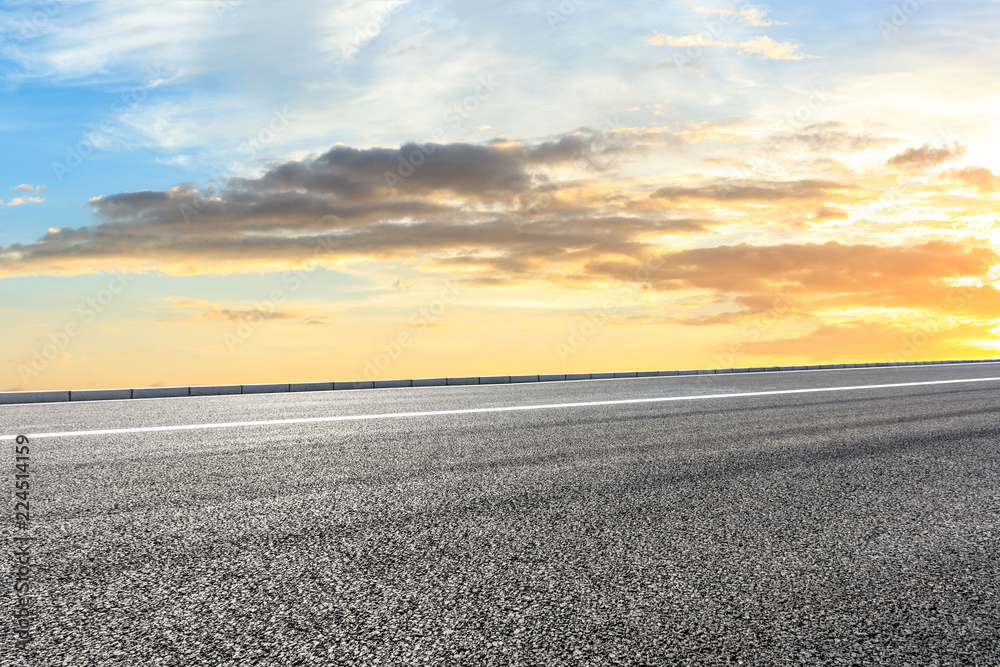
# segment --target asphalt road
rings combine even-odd
[[[354,416],[531,406],[535,409],[33,438],[31,443],[32,586],[38,597],[28,652],[17,650],[12,633],[3,633],[0,663],[36,665],[465,665],[688,664],[999,665],[1000,655],[1000,380],[958,383],[545,408],[558,404],[1000,377],[1000,364],[985,364],[367,391],[0,406],[1,435]],[[5,629],[12,623],[12,577],[4,577],[2,611]],[[14,442],[3,441],[5,485],[13,486]],[[12,500],[2,528],[7,546],[14,534]]]

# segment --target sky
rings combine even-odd
[[[950,0],[748,2],[740,0],[266,1],[0,0],[0,391],[641,370],[998,357],[1000,353],[1000,87],[1000,2]]]

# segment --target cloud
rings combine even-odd
[[[827,121],[806,126],[791,132],[782,132],[766,138],[765,143],[776,149],[789,150],[798,150],[814,153],[830,154],[835,153],[853,153],[867,150],[880,149],[892,144],[898,143],[898,139],[881,135],[865,124],[856,126],[840,121]]]
[[[766,17],[766,11],[759,8],[750,6],[739,10],[735,9],[715,9],[711,8],[693,7],[694,11],[705,14],[733,18],[737,19],[739,22],[758,27],[765,27],[775,25],[787,25],[787,23],[772,20]]]
[[[582,161],[593,166],[598,158],[634,153],[637,149],[633,136],[610,132],[600,133],[584,128],[574,133],[561,136],[557,139],[547,141],[525,149],[525,156],[530,164],[556,164]]]
[[[171,303],[177,309],[197,307],[206,308],[216,307],[218,305],[206,300],[198,299],[180,299],[176,297],[170,297],[165,300]]]
[[[382,199],[388,194],[421,195],[437,192],[491,199],[526,192],[532,188],[531,169],[582,160],[593,163],[594,158],[623,154],[643,149],[637,144],[638,138],[623,132],[601,132],[585,128],[539,144],[527,146],[515,142],[499,140],[487,145],[460,143],[406,143],[397,148],[358,149],[339,145],[316,158],[289,161],[273,168],[258,179],[235,180],[232,186],[251,192],[298,191],[335,196],[341,201],[359,201]]]
[[[818,56],[800,54],[799,46],[786,42],[777,42],[766,36],[761,36],[740,42],[738,51],[742,54],[756,55],[764,59],[777,60],[787,60],[796,61],[806,59],[816,59]]]
[[[243,321],[251,318],[255,319],[272,320],[293,319],[299,317],[298,313],[286,311],[251,309],[242,309],[220,308],[214,303],[199,313],[192,315],[157,320],[163,322],[187,322],[209,320]],[[196,301],[174,303],[175,307],[181,308],[188,307],[193,307],[202,302]]]
[[[691,316],[677,316],[665,318],[664,323],[686,326],[731,326],[751,322],[767,321],[772,322],[779,320],[812,322],[818,318],[803,308],[808,304],[787,292],[771,294],[751,295],[738,295],[728,300],[718,299],[718,303],[730,307],[734,306],[738,309]]]
[[[813,217],[817,220],[842,219],[847,219],[850,217],[847,212],[839,208],[823,206],[816,211]]]
[[[995,351],[975,345],[975,339],[986,340],[991,337],[987,325],[960,325],[929,332],[917,327],[885,322],[853,321],[836,324],[824,324],[801,336],[748,342],[743,345],[743,352],[753,356],[797,357],[814,361],[822,360],[828,363],[836,360],[871,361],[911,360],[933,358],[962,358],[979,357]]]
[[[818,312],[839,312],[845,309],[859,308],[894,311],[902,309],[909,311],[908,317],[912,317],[914,311],[922,311],[939,316],[945,314],[956,317],[990,320],[995,320],[1000,308],[1000,290],[991,284],[968,286],[949,284],[949,279],[928,277],[909,283],[903,283],[893,286],[882,286],[866,291],[845,292],[841,294],[831,293],[813,295],[810,300],[811,309]]]
[[[736,42],[726,42],[710,39],[706,36],[701,34],[678,36],[665,35],[660,33],[656,33],[651,37],[646,39],[647,44],[659,46],[665,44],[677,48],[713,46],[727,48],[736,48]]]
[[[1000,257],[993,249],[970,244],[937,241],[922,244],[884,247],[871,244],[808,243],[755,246],[744,244],[693,249],[660,255],[647,281],[648,289],[660,292],[707,291],[717,297],[695,314],[669,317],[662,322],[688,326],[735,325],[764,318],[768,323],[823,321],[830,313],[856,308],[923,310],[930,321],[950,316],[994,319],[1000,304],[1000,290],[988,284],[980,287],[957,287],[948,283],[968,277],[984,279]],[[641,263],[626,261],[593,262],[585,268],[590,275],[626,281],[634,278]],[[719,306],[727,306],[731,309],[718,313]]]
[[[759,246],[742,244],[685,250],[662,256],[663,265],[648,281],[655,289],[670,290],[698,288],[727,293],[750,295],[766,294],[782,288],[794,289],[805,294],[853,294],[895,289],[908,285],[934,286],[945,280],[972,276],[983,277],[1000,260],[1000,256],[990,248],[955,242],[936,241],[910,246],[882,246],[870,244],[847,244],[832,241],[822,244],[806,243]],[[637,271],[635,261],[594,262],[587,267],[592,274],[625,280]]]
[[[31,204],[44,203],[44,198],[39,196],[20,196],[7,201],[0,199],[0,206],[14,207]],[[43,193],[48,189],[43,185],[34,186],[29,184],[20,184],[9,189],[10,192],[39,193]]]
[[[953,169],[949,170],[948,174],[952,179],[956,179],[965,184],[974,186],[982,193],[988,193],[996,191],[1000,186],[1000,179],[987,168],[975,166],[971,166],[960,169]]]
[[[215,11],[209,3],[196,3],[166,17],[148,7],[135,6],[126,11],[115,11],[110,3],[59,3],[46,12],[45,29],[35,38],[19,45],[18,56],[26,71],[22,76],[43,75],[55,78],[79,78],[105,71],[112,66],[122,66],[151,58],[157,62],[182,56],[185,46],[190,47],[192,38],[203,36],[213,22]],[[178,36],[185,39],[178,43]]]
[[[193,157],[190,155],[174,155],[174,156],[154,158],[157,163],[182,167],[189,167],[192,163]]]
[[[819,56],[805,55],[799,52],[800,47],[789,42],[777,42],[766,36],[759,36],[739,42],[715,40],[711,39],[705,34],[697,34],[677,36],[656,33],[644,41],[648,44],[660,46],[665,44],[677,48],[702,47],[716,47],[726,49],[737,49],[741,55],[754,55],[762,59],[777,60],[792,60],[815,59]]]
[[[932,147],[928,142],[919,147],[911,147],[893,156],[887,160],[886,165],[902,169],[918,169],[935,166],[945,162],[958,159],[965,155],[967,147],[956,142],[940,147]]]
[[[45,199],[38,197],[18,197],[6,202],[0,198],[0,205],[11,207],[14,207],[28,204],[43,203]]]
[[[243,309],[235,308],[221,308],[218,303],[213,302],[202,299],[184,299],[174,296],[165,298],[174,308],[183,310],[198,309],[202,312],[182,316],[156,320],[162,322],[192,322],[218,320],[226,321],[283,320],[302,318],[303,314],[297,311],[262,310],[258,308]],[[306,324],[325,323],[324,318],[312,316],[302,320]]]
[[[0,250],[0,275],[80,274],[111,266],[134,271],[159,271],[172,275],[278,271],[319,266],[349,270],[356,263],[389,263],[399,288],[421,274],[452,277],[471,287],[520,287],[600,293],[612,285],[637,284],[650,296],[692,291],[716,300],[685,312],[674,324],[731,326],[761,311],[776,293],[791,290],[803,301],[784,315],[802,322],[827,312],[853,308],[916,308],[933,313],[981,314],[1000,302],[991,286],[976,294],[975,305],[951,303],[950,284],[958,279],[988,280],[990,268],[1000,263],[997,253],[981,241],[937,240],[916,244],[910,235],[884,235],[891,223],[878,223],[879,239],[873,242],[863,225],[802,225],[802,221],[848,220],[852,207],[883,191],[885,171],[866,174],[837,167],[829,173],[843,178],[752,179],[677,173],[670,184],[653,177],[627,178],[618,173],[597,173],[588,167],[591,158],[639,155],[651,141],[672,142],[674,133],[648,130],[597,134],[585,129],[529,143],[505,140],[479,145],[456,143],[362,149],[337,146],[320,155],[276,164],[260,175],[200,189],[187,182],[166,190],[113,193],[91,199],[93,225],[52,230],[32,243],[14,243]],[[170,300],[183,320],[235,320],[253,316],[254,311],[177,297]],[[790,224],[815,237],[835,232],[845,239],[783,242],[774,234]],[[977,184],[992,184],[993,174],[972,170],[960,177]],[[859,135],[840,125],[810,129],[812,134]],[[283,312],[278,317],[322,321],[315,314]],[[654,258],[658,268],[642,275],[643,262]],[[939,225],[947,233],[953,228],[950,220]],[[913,221],[902,221],[899,229],[910,230]],[[413,169],[400,175],[401,160]],[[418,149],[423,161],[412,165]]]
[[[243,181],[241,185],[251,190],[289,190],[304,189],[311,192],[329,194],[350,200],[367,199],[391,188],[406,193],[448,191],[456,194],[497,195],[524,191],[530,186],[530,179],[525,169],[528,162],[523,151],[502,149],[472,144],[421,144],[411,143],[396,149],[388,148],[357,149],[339,146],[312,160],[288,162],[272,170],[259,179]]]
[[[736,179],[720,179],[705,185],[682,185],[661,187],[653,193],[652,197],[675,200],[694,199],[717,201],[748,201],[765,202],[792,199],[814,199],[828,197],[832,192],[857,189],[853,185],[818,179],[804,179],[792,181],[776,181]]]
[[[477,234],[504,245],[529,244],[564,232],[581,240],[604,233],[592,227],[601,218],[631,233],[687,233],[707,230],[701,223],[679,221],[660,212],[644,213],[644,218],[595,214],[580,202],[563,198],[562,189],[583,189],[582,183],[549,183],[549,171],[565,165],[586,173],[601,159],[643,151],[647,141],[671,141],[658,132],[580,130],[539,143],[525,144],[509,141],[484,145],[464,144],[405,144],[398,148],[356,149],[338,145],[320,156],[277,164],[256,179],[241,178],[202,189],[186,182],[164,191],[123,192],[93,198],[90,202],[94,226],[53,230],[32,244],[12,244],[0,256],[0,271],[17,266],[48,266],[47,270],[71,272],[83,262],[124,257],[140,265],[193,266],[204,259],[219,268],[249,261],[299,262],[322,258],[352,258],[372,252],[381,257],[406,253],[446,251],[467,246]],[[533,216],[540,200],[549,219],[529,232],[518,230],[522,219]]]

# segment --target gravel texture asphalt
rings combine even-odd
[[[326,423],[32,439],[31,445],[32,588],[38,596],[29,649],[21,652],[6,631],[0,644],[2,665],[779,665],[1000,665],[1000,387],[1000,381]],[[485,386],[147,400],[0,407],[4,434],[542,404],[1000,376],[999,364]],[[4,577],[0,614],[11,627],[13,577]],[[14,534],[12,500],[3,529],[6,545]],[[5,469],[13,471],[14,443],[5,441]]]

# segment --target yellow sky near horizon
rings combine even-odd
[[[729,123],[725,136],[703,131],[702,143],[726,143],[731,157],[713,172],[607,177],[678,139],[647,128],[620,128],[610,133],[574,132],[552,142],[494,147],[441,146],[425,158],[435,168],[389,185],[365,160],[381,164],[406,150],[333,150],[321,157],[287,163],[210,198],[190,188],[94,198],[97,226],[55,230],[0,261],[0,271],[91,275],[101,265],[118,267],[64,324],[52,320],[7,330],[8,344],[27,353],[10,359],[4,383],[8,389],[268,382],[664,369],[985,357],[997,355],[1000,274],[995,219],[1000,181],[989,168],[967,163],[968,147],[958,142],[914,145],[873,133],[870,126],[836,122],[762,135]],[[210,300],[197,294],[143,295],[140,306],[117,307],[134,286],[207,273],[238,277],[256,273],[270,279],[256,299]],[[346,275],[369,285],[347,300],[331,303],[321,295]],[[823,147],[808,173],[796,173],[799,153],[773,149],[798,142]],[[340,193],[312,184],[345,173],[356,180]],[[786,177],[775,178],[760,157],[765,154]],[[183,219],[193,211],[197,226]]]

